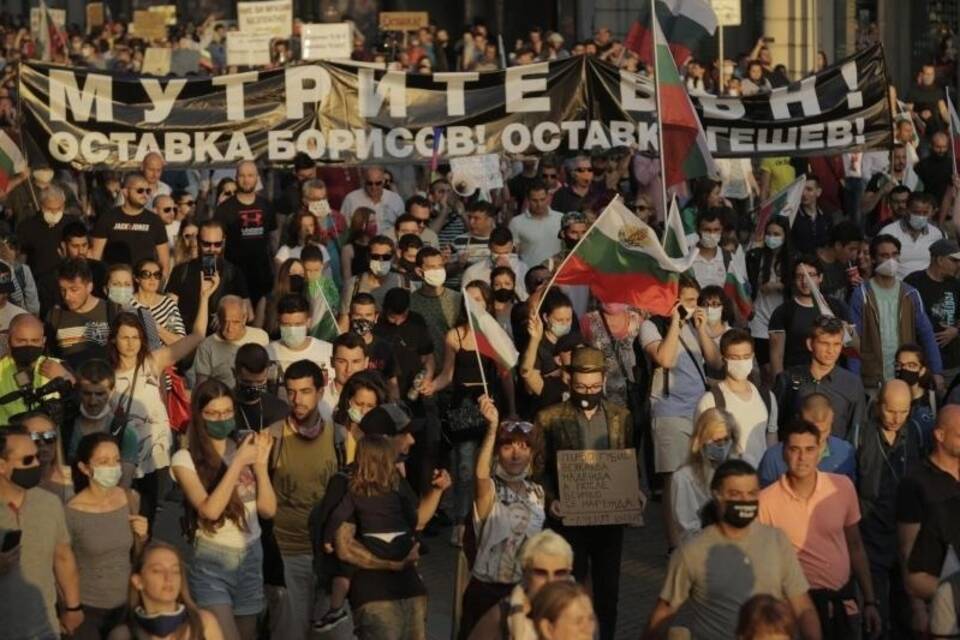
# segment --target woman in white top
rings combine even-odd
[[[690,444],[690,457],[688,463],[674,473],[670,487],[674,521],[682,543],[688,540],[701,530],[701,510],[710,500],[710,485],[715,469],[729,458],[739,458],[737,425],[732,416],[725,411],[714,408],[703,412],[696,421]]]
[[[476,555],[470,580],[464,592],[459,637],[466,639],[477,622],[489,608],[508,595],[522,577],[521,549],[527,540],[541,531],[545,518],[543,486],[529,480],[535,447],[534,427],[530,422],[512,421],[499,422],[499,413],[491,397],[484,395],[479,398],[480,411],[487,423],[487,431],[481,446],[476,463],[473,525],[476,536]]]
[[[136,430],[139,442],[139,456],[133,486],[141,495],[142,512],[152,524],[159,496],[160,478],[157,472],[168,467],[170,462],[171,431],[159,377],[165,369],[193,352],[206,336],[209,298],[219,284],[219,275],[215,274],[211,279],[201,277],[201,288],[197,316],[192,333],[173,344],[150,352],[146,331],[137,313],[124,311],[117,314],[112,325],[107,347],[109,360],[114,369],[116,379],[113,404],[117,412],[127,417],[125,428]],[[114,434],[121,439],[123,434]]]
[[[264,606],[261,533],[258,517],[273,518],[278,503],[267,472],[273,436],[268,432],[237,431],[234,400],[229,389],[216,379],[207,379],[194,390],[192,406],[193,412],[188,431],[188,447],[177,452],[173,457],[172,473],[184,492],[188,521],[192,523],[194,553],[188,576],[191,591],[198,605],[214,613],[226,637],[253,640],[256,636],[256,617]]]

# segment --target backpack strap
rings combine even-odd
[[[725,397],[719,386],[719,382],[709,384],[708,389],[714,399],[715,408],[722,410],[726,409]]]
[[[731,263],[733,258],[733,254],[729,251],[721,247],[721,251],[724,265],[725,272],[728,272]]]
[[[25,298],[26,284],[26,278],[22,263],[15,262],[13,271],[18,284],[19,284],[20,288],[24,293]]]

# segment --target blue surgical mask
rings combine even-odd
[[[732,446],[732,442],[728,440],[720,442],[709,442],[704,445],[703,450],[704,457],[710,462],[714,464],[719,464],[727,460]]]
[[[908,223],[911,228],[917,231],[923,231],[927,227],[929,220],[926,216],[922,215],[910,214]]]
[[[779,249],[783,245],[784,239],[782,236],[778,236],[766,235],[764,239],[765,246],[770,249],[773,250]]]

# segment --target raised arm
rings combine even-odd
[[[213,277],[209,278],[201,276],[199,303],[192,333],[185,336],[178,341],[170,345],[162,347],[151,354],[158,371],[162,371],[192,353],[200,344],[206,336],[209,318],[209,300],[220,284],[220,277],[218,273],[214,273]]]
[[[538,397],[542,392],[545,383],[541,372],[536,366],[536,360],[540,343],[543,337],[543,324],[541,318],[536,314],[531,314],[528,320],[527,325],[529,340],[522,357],[520,364],[519,373],[528,392]]]
[[[484,521],[492,510],[494,502],[495,492],[494,484],[491,478],[491,472],[493,461],[493,454],[499,422],[499,416],[497,408],[489,396],[485,395],[480,397],[479,402],[480,411],[487,422],[488,428],[477,457],[475,475],[475,490],[474,507],[479,520]]]

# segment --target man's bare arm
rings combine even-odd
[[[405,563],[380,559],[355,539],[356,528],[354,524],[344,522],[337,528],[335,540],[335,548],[339,559],[360,568],[372,570],[401,571]]]

